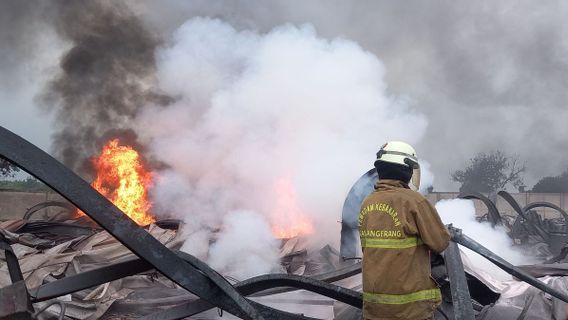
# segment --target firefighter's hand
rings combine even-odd
[[[451,224],[446,225],[446,226],[449,232],[452,239],[456,238],[461,237],[462,233],[462,230],[453,226],[452,224]]]

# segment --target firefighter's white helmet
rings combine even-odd
[[[402,165],[413,169],[413,173],[410,185],[413,190],[418,190],[420,183],[420,169],[415,149],[407,143],[400,141],[390,141],[383,145],[377,153],[377,157],[376,161],[382,161]]]

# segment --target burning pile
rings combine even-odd
[[[148,225],[156,221],[150,212],[152,204],[148,197],[148,191],[152,184],[154,174],[145,168],[140,155],[133,147],[121,144],[119,139],[112,139],[104,145],[99,155],[91,159],[97,176],[91,184],[96,190],[112,202],[139,225]],[[275,238],[286,239],[313,234],[314,229],[312,220],[303,212],[299,205],[295,188],[290,176],[284,176],[277,181],[275,186],[276,200],[275,206],[272,212],[272,232]]]
[[[91,159],[96,171],[96,177],[92,184],[95,189],[111,201],[134,221],[140,225],[147,225],[155,222],[155,219],[149,212],[152,205],[148,198],[148,189],[152,183],[153,174],[144,168],[139,153],[130,146],[120,145],[118,138],[110,141],[103,147],[100,155]]]
[[[52,221],[34,221],[26,218],[0,222],[1,242],[11,245],[5,249],[12,253],[0,259],[0,288],[6,288],[14,278],[14,274],[26,282],[20,282],[20,290],[27,290],[29,299],[53,318],[56,314],[78,319],[98,318],[109,319],[148,315],[156,317],[172,310],[183,310],[185,316],[191,316],[190,312],[201,312],[201,300],[172,284],[172,280],[191,292],[193,288],[178,270],[167,268],[159,269],[165,256],[176,266],[177,255],[148,255],[148,268],[137,269],[125,266],[140,266],[141,262],[133,260],[134,253],[142,256],[150,251],[178,250],[185,241],[176,226],[169,228],[161,221],[152,224],[145,231],[131,224],[122,224],[126,227],[119,232],[105,223],[107,233],[82,224],[82,219],[68,220],[59,215],[54,216]],[[262,293],[271,295],[254,301],[267,307],[272,304],[291,305],[291,312],[297,313],[296,305],[312,304],[305,316],[332,318],[340,320],[360,318],[361,296],[356,290],[361,290],[360,265],[345,260],[329,245],[317,251],[308,250],[299,237],[283,242],[280,252],[280,261],[283,272],[315,278],[311,279],[280,274],[256,278],[244,278],[234,287],[246,284],[253,290],[267,290],[267,281],[276,287],[287,281],[295,281],[296,287],[325,294],[326,298],[316,301],[313,296],[293,293],[286,298],[274,295],[282,293],[281,289]],[[519,270],[530,270],[541,276],[558,275],[565,278],[549,278],[538,281],[504,262],[499,265],[540,288],[547,282],[546,291],[558,299],[552,300],[536,289],[527,289],[526,284],[511,281],[501,282],[474,268],[465,258],[462,265],[454,265],[444,273],[444,264],[434,264],[439,272],[432,272],[442,285],[442,292],[454,294],[456,290],[450,286],[451,274],[460,276],[463,281],[467,281],[465,271],[478,280],[473,291],[479,316],[486,315],[504,319],[518,318],[528,310],[534,314],[544,315],[548,319],[566,319],[565,303],[568,299],[561,291],[566,289],[566,267],[561,265],[526,266]],[[117,139],[106,144],[101,155],[92,161],[101,173],[93,184],[119,204],[120,193],[136,199],[145,198],[152,174],[142,169],[139,156],[132,148],[121,146]],[[301,235],[301,229],[294,226],[303,219],[304,211],[298,200],[290,177],[285,178],[275,185],[278,197],[274,207],[292,216],[280,215],[284,222],[294,222],[281,228]],[[59,186],[69,183],[70,188],[58,188],[66,191],[79,189],[86,195],[94,196],[93,203],[84,207],[94,216],[122,221],[126,218],[94,212],[106,203],[91,189],[73,179],[58,181],[46,175],[46,182]],[[187,272],[207,277],[222,289],[232,290],[214,269],[194,257],[183,255],[181,259],[199,267]],[[56,162],[37,150],[38,160],[31,166],[44,170],[51,167],[64,178],[66,173]],[[487,251],[459,231],[454,230],[455,241],[471,248],[478,248],[494,261],[502,259]],[[451,255],[461,260],[456,247],[437,262],[454,261]],[[451,314],[456,308],[445,298],[440,312]],[[141,185],[144,192],[127,192],[121,189],[130,184]],[[323,283],[313,284],[318,279],[324,281],[342,281],[349,289]],[[143,237],[124,237],[125,232],[146,236],[147,232],[162,245]],[[46,301],[57,296],[66,296],[57,302],[62,308],[48,308],[53,301]],[[66,192],[63,196],[76,203],[79,196],[77,192]],[[135,211],[147,212],[149,206],[144,204],[132,205]],[[226,303],[213,297],[210,305],[222,307]],[[255,233],[259,230],[241,228],[242,234]],[[17,258],[22,270],[11,267],[19,263],[10,264]],[[347,303],[350,307],[337,305],[335,299]],[[207,290],[198,297],[220,292]],[[58,280],[64,277],[72,278],[63,283]],[[84,281],[90,283],[93,289],[87,289]],[[152,266],[157,268],[163,273],[152,271]],[[179,265],[187,266],[180,260]],[[314,311],[314,306],[322,307]],[[515,314],[510,317],[502,314]],[[261,287],[253,288],[260,283]]]
[[[304,214],[298,204],[296,191],[290,177],[287,176],[277,181],[276,187],[277,201],[274,211],[272,213],[272,232],[275,237],[281,239],[287,239],[296,237],[309,235],[313,233],[313,226],[312,222],[307,215]]]

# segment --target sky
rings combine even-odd
[[[439,191],[454,190],[458,187],[449,180],[450,172],[464,167],[469,159],[479,152],[500,150],[510,155],[517,155],[527,168],[525,181],[530,188],[540,177],[558,174],[568,168],[564,150],[568,145],[565,126],[568,110],[564,105],[568,97],[568,26],[564,22],[568,9],[566,2],[502,1],[437,1],[427,2],[359,1],[355,2],[337,1],[167,1],[128,1],[125,8],[140,20],[147,33],[156,39],[156,48],[170,43],[175,32],[188,20],[196,16],[216,18],[240,31],[249,30],[261,35],[288,24],[298,27],[309,24],[320,39],[347,39],[375,56],[384,66],[384,81],[388,95],[394,100],[403,100],[409,109],[424,116],[428,125],[415,143],[418,155],[429,162],[435,177],[434,188]],[[65,1],[47,1],[36,3],[8,0],[0,5],[0,124],[43,148],[55,153],[62,148],[54,140],[68,123],[62,123],[61,108],[56,102],[49,106],[45,96],[50,84],[61,75],[61,60],[77,39],[75,34],[65,33],[65,19],[77,19],[75,13],[89,8],[66,7]],[[376,141],[377,149],[385,141]],[[140,73],[146,77],[151,69]]]

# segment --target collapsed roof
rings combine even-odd
[[[191,316],[213,308],[226,311],[243,319],[310,319],[308,306],[328,306],[314,316],[341,319],[355,319],[360,317],[361,299],[359,274],[360,265],[353,256],[344,256],[343,237],[341,255],[328,246],[320,250],[318,258],[308,256],[297,239],[288,240],[282,247],[282,261],[287,273],[264,275],[232,284],[201,260],[179,250],[175,221],[161,221],[145,229],[138,226],[109,201],[84,181],[44,152],[6,129],[0,127],[0,156],[6,158],[45,183],[90,217],[96,224],[85,218],[45,222],[28,221],[33,212],[24,220],[4,222],[0,227],[0,244],[4,254],[1,261],[0,290],[0,318],[17,316],[27,317],[54,316],[79,319],[94,318],[141,317],[148,319],[176,319]],[[522,269],[512,266],[457,230],[453,229],[453,241],[477,251],[508,272],[539,289],[531,289],[522,282],[500,283],[472,268],[453,243],[443,257],[434,258],[433,274],[441,281],[444,303],[435,317],[442,319],[489,319],[519,317],[535,311],[544,319],[566,319],[567,283],[563,277],[564,269],[558,264],[555,269],[532,269],[533,274],[548,273],[548,277],[538,281]],[[320,266],[315,273],[306,272],[310,263]],[[285,297],[287,291],[301,289],[304,293]],[[290,311],[276,309],[287,304],[294,308]],[[314,294],[325,297],[316,299]],[[200,317],[216,317],[210,314]],[[523,308],[526,303],[531,309]]]

